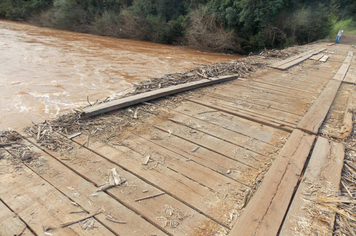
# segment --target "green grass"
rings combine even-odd
[[[328,37],[326,38],[331,39],[335,38],[338,32],[341,28],[344,30],[344,33],[351,34],[356,34],[356,22],[355,22],[351,19],[347,19],[345,20],[341,20],[334,23],[332,27],[331,32],[328,36]]]

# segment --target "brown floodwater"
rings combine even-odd
[[[0,20],[0,131],[10,127],[14,129],[53,118],[69,110],[87,105],[87,96],[91,102],[109,97],[114,98],[130,91],[132,84],[154,77],[160,77],[168,73],[181,72],[198,65],[193,63],[208,64],[219,62],[225,62],[242,57],[238,55],[231,55],[204,53],[179,47],[164,45],[132,40],[119,39],[71,32],[38,27],[22,23]]]

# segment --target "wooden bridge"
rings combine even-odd
[[[349,91],[355,91],[355,61],[351,47],[347,45],[328,46],[325,42],[309,46],[311,50],[283,62],[277,61],[269,68],[259,72],[248,78],[240,78],[206,88],[171,110],[163,107],[159,115],[152,115],[140,125],[117,135],[114,141],[106,143],[91,141],[88,147],[82,147],[88,137],[81,135],[70,140],[74,148],[65,153],[60,153],[41,148],[36,142],[36,138],[19,131],[24,136],[24,140],[39,156],[36,162],[11,165],[4,158],[0,160],[0,235],[190,235],[292,235],[296,232],[303,232],[297,222],[308,217],[307,210],[302,207],[305,190],[312,185],[328,186],[327,194],[338,194],[345,148],[340,144],[319,135],[323,134],[339,137],[350,131],[348,110],[352,104],[352,95],[347,103]],[[342,131],[326,124],[333,121],[326,119],[328,114],[346,122]],[[335,213],[324,216],[332,229]],[[330,108],[337,99],[344,99],[334,109]],[[324,55],[329,55],[327,62],[318,60]],[[7,152],[11,153],[11,147],[6,147]]]

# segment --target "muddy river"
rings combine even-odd
[[[132,89],[132,84],[153,77],[159,77],[168,73],[184,71],[197,65],[193,63],[207,64],[230,61],[241,57],[236,55],[209,54],[177,47],[132,40],[127,40],[83,34],[37,27],[26,24],[0,20],[0,130],[8,128],[18,128],[52,118],[74,108],[79,108],[87,104],[87,97],[92,101],[109,97],[116,97],[128,92]]]

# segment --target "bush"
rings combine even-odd
[[[190,22],[185,34],[186,40],[186,44],[191,47],[201,50],[207,50],[217,52],[242,52],[241,45],[233,30],[225,30],[222,26],[217,24],[215,15],[207,12],[207,7],[201,7],[194,11],[189,14],[189,18]]]

